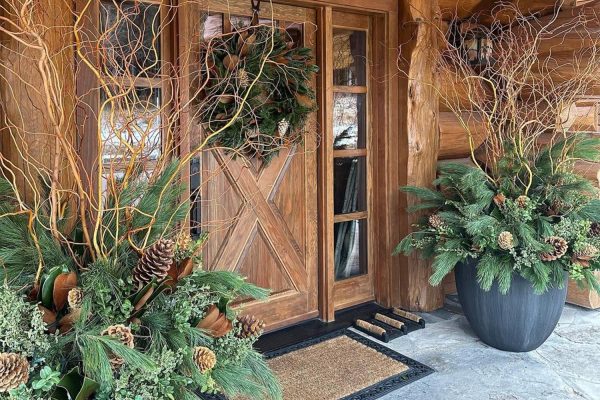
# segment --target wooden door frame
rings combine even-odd
[[[393,258],[392,253],[397,236],[393,231],[398,225],[398,215],[392,211],[395,205],[399,205],[398,182],[399,176],[397,163],[399,154],[398,125],[397,113],[391,111],[398,109],[398,81],[396,67],[398,40],[398,25],[397,2],[382,2],[359,0],[353,1],[306,1],[306,3],[325,5],[317,8],[318,38],[318,62],[321,69],[318,84],[320,105],[319,121],[324,139],[332,137],[331,127],[328,121],[332,121],[333,87],[332,53],[330,41],[332,37],[334,11],[352,12],[372,16],[372,43],[380,44],[373,47],[371,54],[374,60],[384,60],[375,66],[371,75],[375,78],[370,82],[371,118],[371,129],[373,133],[370,152],[373,190],[371,202],[370,231],[369,250],[369,268],[373,268],[375,300],[382,305],[389,306],[395,304],[393,285],[393,274],[398,264],[398,257]],[[330,205],[333,194],[333,188],[327,174],[333,167],[333,157],[330,147],[321,145],[319,149],[319,234],[320,240],[319,263],[319,300],[321,318],[327,322],[335,319],[334,288],[335,277],[332,266],[333,220]]]

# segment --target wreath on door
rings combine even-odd
[[[318,68],[314,63],[311,48],[297,47],[287,32],[267,25],[257,25],[214,38],[202,44],[199,93],[197,99],[200,105],[198,114],[207,136],[219,132],[211,138],[211,142],[230,151],[240,152],[258,157],[268,162],[282,147],[302,141],[304,124],[309,114],[316,110],[316,97],[311,82]]]

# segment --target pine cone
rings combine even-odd
[[[0,353],[0,393],[5,393],[27,382],[29,378],[29,364],[26,358],[16,353]]]
[[[593,222],[590,227],[589,234],[589,236],[594,237],[599,237],[600,235],[600,223],[598,222]]]
[[[172,240],[164,239],[160,239],[147,249],[142,256],[133,270],[133,281],[140,287],[142,287],[148,283],[154,278],[161,280],[167,276],[169,268],[173,262],[174,254],[174,243]]]
[[[134,337],[131,331],[131,328],[125,326],[121,324],[110,326],[102,332],[102,335],[112,337],[117,339],[124,345],[130,348],[134,348]],[[111,365],[115,368],[120,367],[125,361],[121,358],[113,355],[110,360]]]
[[[249,76],[246,70],[242,68],[240,69],[239,69],[237,73],[237,77],[239,84],[240,88],[246,88],[249,86],[250,82]]]
[[[516,199],[517,206],[520,208],[525,208],[529,202],[530,200],[528,196],[522,195]]]
[[[580,265],[586,268],[590,266],[590,261],[596,257],[597,257],[599,251],[598,248],[592,245],[586,245],[581,249],[573,253],[572,262]]]
[[[76,287],[68,291],[67,301],[70,309],[73,310],[77,310],[81,308],[82,307],[83,297],[83,291],[80,287]]]
[[[494,203],[500,208],[504,206],[506,199],[505,195],[501,193],[498,193],[493,199]]]
[[[507,231],[504,231],[499,234],[497,241],[499,247],[504,250],[509,250],[513,248],[514,248],[514,239],[513,234]]]
[[[264,321],[258,319],[254,316],[242,316],[237,318],[237,323],[240,327],[240,331],[235,335],[239,338],[245,339],[248,338],[253,338],[257,337],[261,335],[264,329],[265,325]]]
[[[441,218],[438,214],[434,214],[429,217],[428,221],[430,226],[436,230],[444,227],[445,223],[442,217]]]
[[[284,137],[288,130],[290,126],[290,124],[285,118],[278,122],[278,133],[280,137]]]
[[[568,248],[568,244],[565,239],[556,236],[552,236],[545,239],[545,242],[551,245],[554,249],[553,251],[546,253],[542,253],[539,257],[544,261],[552,261],[556,260],[560,258],[567,252]]]
[[[194,362],[198,368],[202,373],[212,369],[215,365],[217,360],[214,352],[210,349],[206,347],[199,346],[194,348],[193,357]]]
[[[181,251],[184,251],[188,249],[192,241],[191,235],[187,232],[182,232],[177,236],[176,248]]]

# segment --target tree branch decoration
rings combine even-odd
[[[464,139],[468,144],[469,160],[438,163],[438,177],[433,182],[433,188],[407,187],[402,190],[419,200],[408,211],[422,213],[413,230],[397,247],[397,252],[408,254],[416,250],[433,261],[430,283],[437,286],[460,262],[475,259],[478,263],[478,279],[483,289],[489,290],[496,281],[503,293],[507,293],[515,273],[529,280],[538,293],[565,285],[565,271],[569,277],[600,292],[600,284],[593,272],[600,270],[600,237],[596,228],[600,223],[600,204],[597,178],[587,179],[581,167],[598,170],[600,163],[600,139],[596,127],[582,129],[574,123],[580,102],[595,104],[590,112],[598,114],[597,94],[600,82],[600,41],[596,33],[600,22],[597,3],[569,9],[566,2],[558,0],[555,7],[544,9],[545,15],[524,13],[515,2],[498,1],[492,9],[466,19],[454,18],[447,26],[435,21],[423,21],[420,28],[435,31],[442,46],[420,49],[437,60],[439,81],[414,83],[432,88],[439,94],[440,106],[453,115],[464,132]],[[475,65],[464,46],[465,40],[473,29],[486,38],[486,61]],[[400,65],[408,80],[412,79],[408,60],[400,59]]]
[[[196,98],[203,103],[203,109],[198,116],[208,133],[222,130],[210,141],[226,148],[238,150],[267,161],[277,154],[279,148],[302,141],[301,128],[309,114],[316,110],[315,94],[310,81],[319,68],[313,63],[311,49],[297,46],[286,33],[269,25],[259,25],[236,30],[230,34],[220,36],[205,43],[202,49],[201,82],[207,82]],[[226,128],[222,128],[233,119],[236,119]],[[239,107],[245,97],[244,107]]]

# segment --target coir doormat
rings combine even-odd
[[[270,366],[278,377],[283,388],[284,400],[369,400],[376,399],[388,393],[415,381],[433,372],[431,368],[390,349],[351,330],[344,329],[326,335],[304,341],[266,354]]]

